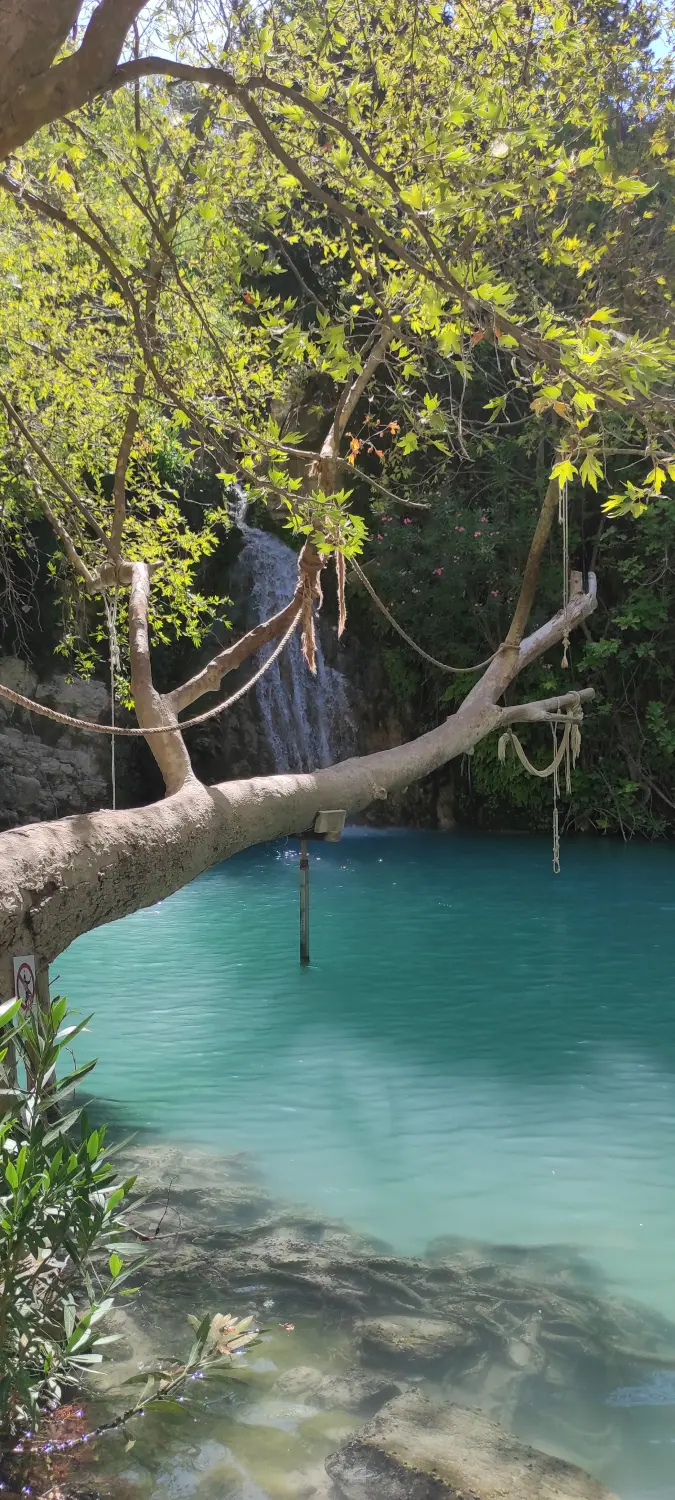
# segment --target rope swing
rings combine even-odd
[[[553,740],[553,758],[545,768],[536,767],[529,759],[516,733],[510,728],[501,735],[498,742],[498,755],[500,763],[505,764],[508,747],[512,748],[528,774],[541,779],[553,778],[553,804],[552,827],[553,843],[552,860],[553,874],[560,874],[559,804],[560,790],[560,768],[564,761],[565,775],[565,788],[567,796],[571,796],[571,771],[575,767],[581,748],[581,726],[583,715],[579,694],[575,694],[576,700],[566,712],[551,716],[551,725]],[[558,742],[558,727],[561,723],[563,727],[562,738]]]
[[[566,795],[571,797],[571,771],[575,767],[581,748],[581,725],[583,718],[580,695],[575,694],[571,708],[564,713],[550,716],[553,741],[553,758],[545,768],[538,768],[530,761],[517,735],[511,728],[501,735],[498,742],[498,756],[501,763],[505,763],[507,750],[510,745],[528,774],[541,779],[553,778],[552,840],[552,865],[554,874],[560,874],[559,803],[560,793],[560,768],[564,761]],[[562,589],[562,608],[565,613],[570,603],[571,587],[569,533],[569,507],[568,486],[566,481],[558,486],[558,520],[562,533],[563,572]],[[561,667],[568,670],[570,641],[568,626],[566,622],[562,640],[563,652]],[[558,741],[558,727],[561,723],[563,727],[562,739]]]

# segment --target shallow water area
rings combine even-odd
[[[566,843],[561,877],[550,874],[550,850],[544,840],[352,831],[337,846],[317,846],[312,859],[312,966],[303,972],[297,958],[297,847],[292,842],[249,851],[153,908],[79,940],[54,966],[53,990],[66,992],[73,1006],[95,1010],[88,1047],[98,1055],[98,1106],[117,1127],[140,1126],[142,1141],[203,1147],[213,1156],[250,1152],[266,1192],[392,1246],[398,1257],[422,1256],[439,1239],[515,1248],[510,1259],[522,1270],[528,1247],[559,1247],[530,1278],[553,1276],[603,1302],[632,1299],[675,1323],[675,984],[675,853],[668,848]],[[315,1411],[310,1398],[280,1399],[270,1388],[288,1364],[342,1369],[357,1357],[354,1317],[329,1306],[293,1301],[288,1285],[276,1294],[274,1326],[251,1355],[277,1367],[250,1371],[239,1394],[199,1392],[176,1419],[152,1417],[116,1474],[132,1496],[312,1497],[324,1458],[363,1417],[335,1409]],[[675,1500],[675,1383],[655,1358],[604,1386],[599,1372],[584,1392],[560,1391],[565,1420],[556,1424],[555,1400],[521,1400],[517,1422],[531,1440],[583,1462],[624,1500]],[[167,1318],[158,1314],[145,1332],[163,1337]],[[182,1293],[175,1308],[176,1337],[187,1307]]]

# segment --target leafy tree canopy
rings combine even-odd
[[[194,462],[284,509],[290,529],[310,537],[324,555],[362,550],[364,496],[381,509],[401,498],[431,506],[453,473],[477,472],[514,441],[533,472],[597,494],[607,513],[638,517],[675,479],[672,380],[672,95],[670,63],[653,55],[659,8],[647,3],[394,4],[302,1],[292,7],[166,2],[143,14],[134,39],[136,81],[42,131],[7,163],[1,177],[0,220],[4,291],[0,317],[4,522],[19,537],[29,518],[45,513],[58,537],[57,569],[69,608],[66,638],[82,632],[81,597],[120,580],[119,559],[142,558],[153,567],[152,624],[157,640],[186,635],[197,644],[223,602],[200,589],[200,566],[229,520],[221,495],[189,524],[180,501],[180,474]],[[338,427],[340,393],[361,375],[377,378],[377,413],[365,388],[344,433]],[[314,399],[338,440],[321,451],[307,440],[306,407]]]

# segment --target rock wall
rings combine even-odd
[[[0,826],[7,829],[24,823],[69,815],[111,805],[110,744],[106,738],[68,730],[53,721],[26,712],[0,699]],[[28,696],[64,712],[102,722],[109,716],[109,694],[101,681],[68,680],[63,674],[55,673],[41,680],[31,666],[17,656],[0,657],[0,682]]]

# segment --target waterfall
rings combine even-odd
[[[354,727],[344,675],[326,663],[317,629],[317,676],[311,674],[303,657],[298,631],[291,639],[282,655],[262,678],[254,689],[265,735],[273,760],[275,771],[307,771],[328,765],[350,753],[354,737]],[[252,622],[265,620],[285,606],[293,596],[297,583],[297,555],[275,535],[246,525],[245,504],[242,496],[233,517],[245,538],[238,564],[238,572],[247,591]],[[258,667],[273,648],[263,648],[255,660]]]

